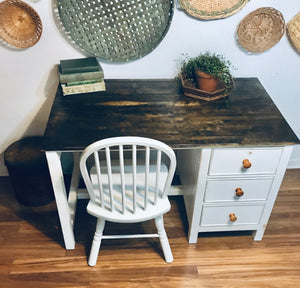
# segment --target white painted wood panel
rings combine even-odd
[[[252,200],[257,200],[259,201],[266,200],[270,191],[273,180],[273,178],[248,179],[234,178],[233,179],[217,180],[209,180],[207,181],[205,197],[204,201],[208,203],[211,202],[216,202],[231,201],[240,202]],[[240,197],[236,196],[236,188],[241,188],[244,193],[244,195]]]
[[[260,220],[262,213],[264,209],[264,204],[260,205],[240,205],[218,206],[208,206],[204,205],[200,222],[200,226],[232,226],[247,225],[258,224]],[[231,222],[229,216],[232,212],[236,215],[237,219],[235,222]]]
[[[232,174],[254,174],[261,173],[259,174],[270,173],[276,173],[276,169],[281,155],[282,148],[278,148],[254,149],[213,149],[212,153],[212,157],[209,171],[209,175]],[[243,159],[247,159],[252,163],[251,167],[247,169],[243,167]]]

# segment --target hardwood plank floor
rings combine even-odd
[[[86,265],[96,220],[85,212],[86,201],[79,202],[75,227],[76,238],[78,242],[75,250],[65,251],[58,219],[55,202],[37,208],[25,207],[15,201],[13,190],[8,177],[0,177],[0,286],[4,288],[54,288],[139,287],[263,287],[300,287],[300,170],[288,170],[286,174],[264,236],[263,241],[253,242],[250,232],[210,233],[199,234],[198,244],[188,244],[186,236],[188,228],[182,196],[171,197],[172,209],[165,217],[165,224],[174,258],[174,262],[168,265],[163,259],[158,239],[104,240],[96,266],[92,268]],[[154,223],[150,221],[145,224],[134,225],[108,225],[105,230],[113,233],[119,230],[125,231],[150,232],[154,231]]]

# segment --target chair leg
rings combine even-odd
[[[160,217],[155,218],[155,222],[158,232],[160,240],[160,241],[164,255],[166,262],[169,263],[173,261],[173,257],[169,243],[167,235],[164,228],[163,215],[158,216]]]
[[[95,266],[97,261],[99,251],[101,243],[101,241],[105,224],[105,220],[100,218],[97,219],[96,229],[93,240],[89,257],[88,264],[90,266]]]

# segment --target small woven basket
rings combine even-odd
[[[104,1],[96,0],[57,0],[59,17],[62,25],[65,30],[76,44],[91,55],[93,55],[105,61],[114,62],[125,62],[134,60],[144,56],[154,50],[162,40],[166,34],[169,28],[173,14],[174,6],[174,0],[133,0],[135,1],[123,0]]]
[[[287,30],[290,41],[297,50],[299,53],[300,51],[300,12],[298,12],[287,24]]]
[[[24,2],[19,0],[6,0],[0,3],[0,37],[4,40],[9,44],[16,47],[21,48],[27,48],[32,46],[36,44],[39,40],[41,36],[42,32],[42,23],[40,18],[38,14],[31,6]]]
[[[211,92],[208,92],[198,89],[195,84],[191,81],[181,76],[180,77],[184,95],[189,97],[206,101],[211,101],[227,97],[229,93],[230,92],[224,88],[226,87],[221,87],[215,91]]]
[[[249,0],[201,0],[203,1],[195,0],[179,0],[179,3],[182,9],[184,9],[186,12],[194,17],[205,20],[225,18],[230,16],[236,13],[240,10],[246,5]]]
[[[246,50],[252,53],[260,53],[265,51],[271,48],[280,41],[285,32],[285,21],[281,12],[273,8],[269,7],[264,7],[256,10],[247,15],[240,23],[237,30],[237,38],[240,45]]]

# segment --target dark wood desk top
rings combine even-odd
[[[257,78],[237,78],[236,87],[227,98],[209,102],[189,98],[183,95],[174,79],[152,80],[106,80],[107,91],[102,92],[63,96],[59,85],[45,132],[45,147],[47,151],[81,150],[94,141],[113,136],[144,136],[154,138],[162,141],[174,148],[181,148],[209,146],[271,146],[275,146],[299,144],[299,140],[272,101]]]

